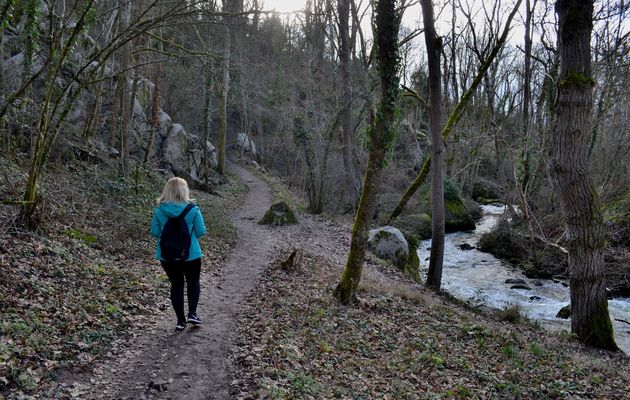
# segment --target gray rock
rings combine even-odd
[[[237,133],[237,138],[235,146],[238,152],[239,158],[243,156],[243,154],[248,154],[254,161],[257,157],[256,143],[244,132]]]
[[[504,282],[507,284],[517,284],[524,285],[527,283],[522,279],[508,279]]]
[[[531,290],[531,286],[530,288],[529,286],[522,284],[511,285],[510,289],[516,289]]]
[[[391,226],[386,226],[375,229],[369,231],[368,245],[368,249],[378,257],[392,262],[401,269],[404,267],[409,255],[409,246],[404,236],[400,230]]]

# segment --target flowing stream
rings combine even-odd
[[[466,244],[475,246],[483,233],[490,231],[504,212],[504,206],[482,206],[484,216],[477,224],[476,230],[472,232],[459,232],[446,235],[443,273],[442,278],[442,288],[456,297],[475,306],[482,305],[500,309],[517,304],[522,314],[531,319],[539,321],[543,326],[553,330],[563,329],[570,330],[570,321],[555,317],[562,306],[569,305],[569,289],[567,283],[558,280],[534,279],[527,278],[521,271],[489,254],[476,249],[464,250],[459,246]],[[626,354],[630,354],[630,324],[618,320],[630,321],[630,298],[609,299],[609,309],[613,324],[617,344]],[[430,252],[431,240],[421,242],[418,252],[425,277]],[[515,283],[506,283],[506,279],[521,279],[529,289],[510,289]]]

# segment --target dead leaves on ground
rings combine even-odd
[[[508,324],[470,312],[442,299],[420,301],[416,298],[388,293],[375,287],[361,291],[359,303],[353,307],[342,307],[333,299],[332,292],[336,284],[335,268],[317,256],[301,255],[297,274],[276,269],[266,277],[250,300],[248,308],[236,336],[237,346],[233,353],[232,392],[236,399],[312,399],[331,398],[354,399],[497,398],[585,398],[620,399],[625,397],[630,381],[627,358],[585,349],[563,337],[554,336],[531,325]],[[428,291],[421,296],[432,296]]]

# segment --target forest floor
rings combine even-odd
[[[473,309],[446,296],[439,296],[398,273],[396,269],[368,254],[357,305],[341,307],[331,295],[342,271],[349,246],[351,229],[348,220],[298,213],[299,225],[267,228],[256,224],[275,197],[292,200],[292,204],[300,204],[279,181],[232,165],[231,169],[249,189],[245,195],[237,182],[227,188],[223,198],[195,193],[204,211],[215,213],[205,218],[208,225],[219,222],[202,245],[206,254],[199,313],[205,324],[176,334],[164,278],[158,278],[159,291],[143,280],[140,289],[126,293],[129,287],[107,296],[145,296],[150,303],[133,324],[136,310],[113,310],[112,315],[124,314],[121,320],[96,319],[94,325],[109,323],[125,326],[112,343],[99,347],[73,336],[70,341],[77,347],[73,362],[32,384],[16,392],[20,377],[31,380],[34,366],[23,360],[22,374],[14,373],[0,396],[24,398],[26,392],[36,398],[127,399],[297,399],[552,398],[582,398],[625,399],[630,385],[630,360],[622,354],[587,349],[567,334],[550,333],[530,321],[507,322],[515,316],[487,310]],[[287,271],[278,266],[294,249],[298,252],[293,268]],[[213,207],[232,208],[231,223]],[[10,348],[17,352],[34,347],[24,340]],[[143,255],[134,262],[149,264],[150,252],[137,250]],[[150,274],[160,277],[159,268],[154,261]],[[14,316],[16,329],[27,323]],[[0,369],[12,360],[7,350],[8,362],[0,358]]]

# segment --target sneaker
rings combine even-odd
[[[175,328],[176,331],[182,331],[184,330],[186,326],[186,322],[178,322]]]
[[[188,316],[187,322],[192,324],[197,325],[202,324],[202,321],[196,314],[192,313]]]

